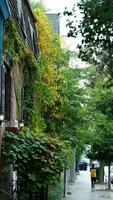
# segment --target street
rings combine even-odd
[[[80,175],[78,175],[76,176],[74,184],[70,185],[69,188],[67,197],[64,199],[69,200],[102,200],[113,199],[113,190],[109,191],[105,190],[105,185],[102,185],[96,184],[95,189],[91,189],[90,182],[90,175],[89,170],[85,171],[80,171]]]

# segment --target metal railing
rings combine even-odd
[[[7,196],[10,197],[11,200],[19,200],[17,199],[22,200],[27,200],[21,196],[22,195],[17,194],[17,192],[12,191],[14,192],[10,193],[8,192],[2,188],[0,188],[0,192],[1,192]],[[3,199],[1,200],[5,200],[7,199]],[[7,186],[7,188],[8,188],[8,187]]]

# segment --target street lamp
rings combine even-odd
[[[4,119],[4,113],[0,113],[0,125],[1,125]]]
[[[20,129],[24,127],[24,120],[22,118],[19,122],[19,127]]]

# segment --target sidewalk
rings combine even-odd
[[[105,191],[105,185],[101,185],[97,184],[95,187],[95,189],[91,189],[90,179],[90,175],[89,170],[87,171],[80,171],[80,175],[77,175],[76,179],[75,177],[75,183],[69,186],[69,190],[68,190],[70,194],[69,193],[65,199],[66,200],[109,200],[113,199],[113,191]]]

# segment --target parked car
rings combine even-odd
[[[113,183],[113,168],[112,166],[110,173],[110,178],[112,185]]]
[[[79,170],[82,171],[82,170],[85,171],[87,170],[87,164],[88,166],[87,162],[83,161],[80,161],[79,164]]]

